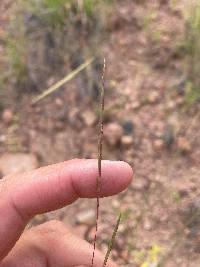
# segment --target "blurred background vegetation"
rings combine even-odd
[[[105,252],[110,232],[116,221],[116,215],[121,209],[124,219],[112,254],[113,259],[126,266],[149,267],[199,266],[200,237],[200,199],[199,169],[200,159],[199,116],[200,90],[200,3],[196,0],[189,1],[179,0],[32,0],[1,0],[0,41],[0,176],[76,157],[97,158],[97,130],[99,110],[98,100],[103,58],[107,60],[104,158],[125,160],[135,167],[136,180],[128,191],[113,199],[104,202],[101,212],[101,224],[99,246]],[[81,236],[91,242],[94,229],[94,208],[92,201],[76,204],[68,211],[63,210],[53,215],[73,225]],[[33,99],[75,70],[90,58],[94,58],[93,62],[69,81],[36,105],[32,106]],[[36,218],[32,224],[37,224],[50,219],[52,215],[46,214]],[[71,214],[77,214],[73,220]]]

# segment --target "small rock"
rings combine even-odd
[[[154,146],[157,151],[159,151],[163,149],[164,145],[164,143],[162,139],[158,139],[154,141]]]
[[[133,133],[134,127],[133,122],[128,120],[124,122],[123,123],[122,125],[125,135],[129,135]]]
[[[129,252],[127,248],[125,251],[124,249],[121,253],[121,257],[125,260],[127,261],[129,258]]]
[[[170,148],[174,141],[174,130],[172,125],[168,124],[165,127],[163,135],[163,140],[166,148]]]
[[[3,176],[15,173],[21,173],[35,169],[38,167],[38,162],[36,158],[33,154],[19,153],[12,154],[8,153],[9,154],[5,154],[1,157],[0,158],[0,172],[1,172]]]
[[[74,128],[75,128],[79,130],[83,128],[83,124],[82,120],[79,115],[79,109],[77,108],[73,108],[69,110],[68,119],[69,124]]]
[[[3,122],[6,124],[10,124],[12,122],[13,118],[13,113],[10,109],[6,109],[3,111],[2,118]]]
[[[191,152],[191,145],[189,141],[184,137],[179,137],[177,141],[177,146],[179,150],[183,153],[187,153]]]
[[[126,148],[133,144],[133,137],[129,135],[124,135],[123,137],[122,135],[121,142],[122,146]]]
[[[139,108],[140,108],[141,105],[139,101],[135,101],[137,102],[133,102],[131,106],[133,110],[135,110]]]
[[[172,99],[170,102],[169,100],[166,104],[166,108],[169,110],[175,109],[176,108],[176,104]]]
[[[177,94],[182,96],[185,95],[186,87],[186,79],[184,78],[182,78],[178,83],[176,86],[176,90]]]
[[[121,250],[125,247],[126,243],[125,238],[124,239],[123,235],[118,235],[118,237],[115,242],[116,242],[117,247]]]
[[[111,146],[115,146],[118,142],[119,143],[121,138],[123,134],[123,129],[119,124],[115,123],[112,123],[108,124],[105,128],[104,133],[105,139]]]
[[[4,135],[0,135],[0,143],[4,143],[6,140],[6,136]]]
[[[63,105],[64,104],[62,99],[58,98],[55,99],[55,103],[58,107],[62,107]]]
[[[113,249],[112,250],[112,256],[113,260],[116,260],[119,256],[119,252],[117,250]]]
[[[51,86],[56,82],[55,77],[50,77],[47,81],[47,86],[50,87]]]
[[[183,105],[184,104],[184,100],[186,100],[182,97],[178,97],[176,100],[176,105],[179,106]]]
[[[76,223],[78,224],[82,224],[93,225],[95,221],[95,214],[94,210],[85,210],[81,212],[76,215]]]
[[[143,178],[139,178],[135,180],[132,186],[133,188],[134,189],[140,191],[142,191],[148,189],[148,188],[150,184],[148,179]]]
[[[112,202],[112,207],[115,208],[119,208],[120,206],[120,202],[116,199],[115,198]]]
[[[93,124],[96,122],[96,118],[95,114],[91,111],[88,110],[88,111],[83,112],[81,115],[81,117],[86,125],[89,126],[95,125]]]
[[[120,224],[118,228],[118,232],[123,234],[125,231],[126,230],[126,226],[124,224]]]
[[[147,99],[150,104],[152,104],[156,103],[159,98],[159,92],[155,91],[152,91],[149,95]]]
[[[147,219],[145,219],[143,225],[144,230],[148,231],[152,230],[153,226],[151,221]]]

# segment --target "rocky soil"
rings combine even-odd
[[[118,235],[112,256],[119,264],[130,266],[140,266],[147,261],[149,266],[184,267],[199,267],[200,237],[200,179],[200,149],[199,106],[187,107],[184,101],[183,60],[176,52],[175,45],[183,31],[184,21],[181,11],[182,5],[172,8],[167,1],[149,1],[142,5],[139,1],[126,0],[115,4],[113,14],[106,29],[107,34],[99,49],[100,53],[105,55],[107,62],[106,85],[106,98],[105,125],[103,158],[128,161],[134,169],[135,179],[129,189],[117,196],[101,201],[100,231],[98,244],[102,251],[106,251],[108,239],[111,235],[119,211],[123,212],[123,221],[119,228]],[[37,167],[77,157],[97,158],[98,110],[98,103],[92,94],[80,95],[79,86],[85,87],[77,78],[65,86],[55,94],[45,99],[36,106],[31,106],[33,94],[23,93],[16,103],[12,98],[4,104],[1,112],[0,129],[0,169],[1,177],[9,173],[30,170]],[[39,224],[47,220],[54,218],[60,219],[73,228],[77,234],[91,242],[94,236],[95,222],[95,200],[82,200],[69,207],[49,214],[39,215],[32,221],[31,225]],[[144,18],[148,15],[146,10],[152,10],[154,15],[149,28],[145,27]],[[152,264],[150,255],[156,249],[156,260]],[[0,34],[7,30],[3,23]],[[56,77],[47,77],[49,82]],[[1,18],[9,21],[9,17]],[[1,50],[5,48],[1,43]],[[10,88],[12,93],[12,82]]]

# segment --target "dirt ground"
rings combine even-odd
[[[200,258],[200,182],[199,177],[200,149],[199,106],[187,107],[184,102],[183,67],[183,58],[176,52],[175,45],[184,28],[184,21],[181,11],[182,5],[172,8],[167,1],[149,1],[142,5],[139,1],[124,0],[116,3],[112,15],[106,28],[106,36],[99,48],[101,54],[105,56],[107,61],[106,84],[106,92],[105,133],[103,151],[103,158],[128,161],[134,169],[134,181],[128,190],[117,196],[101,201],[100,231],[98,243],[101,250],[106,251],[107,243],[116,221],[117,214],[122,211],[124,216],[112,255],[113,259],[122,265],[135,266],[198,267]],[[0,123],[0,155],[3,156],[7,153],[27,153],[35,156],[40,166],[62,161],[77,157],[82,158],[97,158],[98,114],[98,103],[89,93],[83,96],[79,86],[85,87],[80,77],[69,83],[53,95],[48,97],[32,108],[31,103],[34,94],[24,93],[17,100],[13,95],[12,81],[9,83],[7,93],[4,94],[6,100],[1,112],[2,116]],[[94,233],[95,201],[91,200],[81,200],[69,207],[49,214],[39,215],[33,220],[32,224],[38,224],[56,217],[72,227],[77,234],[92,242]],[[144,27],[144,19],[147,15],[147,10],[154,10],[151,27]],[[4,15],[1,19],[0,35],[5,34],[9,16]],[[47,84],[51,84],[60,76],[56,74],[48,77]],[[156,258],[153,266],[151,256],[155,252]],[[8,113],[6,121],[5,110],[9,110],[11,119]],[[1,41],[0,50],[4,50],[4,45]],[[143,265],[146,261],[150,265]],[[2,4],[2,9],[7,8]]]

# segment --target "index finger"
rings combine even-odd
[[[7,254],[19,238],[27,223],[32,217],[39,213],[42,213],[60,208],[71,203],[80,197],[96,197],[96,180],[98,175],[97,164],[97,160],[73,160],[71,161],[65,162],[41,168],[27,174],[7,177],[0,181],[0,190],[1,194],[0,209],[0,214],[1,218],[0,223],[0,260],[7,255]],[[126,162],[102,161],[102,172],[100,196],[102,197],[112,195],[124,190],[129,184],[132,178],[132,169]]]

